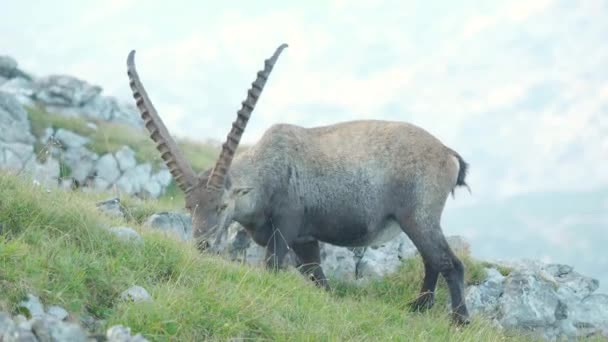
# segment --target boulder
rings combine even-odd
[[[132,228],[119,226],[120,227],[113,227],[109,228],[109,231],[116,236],[121,240],[127,242],[132,242],[136,244],[143,244],[143,239],[139,233]]]
[[[36,140],[31,132],[31,128],[27,113],[13,95],[0,90],[0,133],[0,142],[12,143],[33,144]]]
[[[152,299],[150,295],[145,288],[135,285],[133,286],[132,286],[128,289],[122,292],[120,296],[121,299],[127,301],[139,302],[144,301],[151,301]]]
[[[8,79],[13,78],[17,69],[17,65],[18,65],[16,60],[10,56],[0,55],[0,76],[5,78]]]
[[[62,111],[63,107],[80,107],[101,93],[102,88],[98,86],[92,85],[87,82],[72,76],[64,75],[50,75],[36,80],[37,90],[34,96],[36,100],[47,106],[50,109],[57,109],[54,111]]]
[[[185,214],[168,212],[160,212],[152,215],[148,218],[144,225],[149,228],[156,229],[168,233],[173,234],[185,241],[191,239],[192,228],[190,216]]]
[[[522,260],[503,264],[513,270],[505,277],[495,269],[487,269],[487,277],[481,284],[471,286],[467,289],[466,300],[472,315],[480,315],[493,321],[503,328],[529,332],[548,340],[563,338],[575,338],[602,334],[608,330],[608,296],[603,294],[594,294],[599,286],[598,280],[576,273],[571,266],[559,264],[547,264],[537,261]]]

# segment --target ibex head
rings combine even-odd
[[[135,67],[134,60],[135,51],[130,52],[127,61],[128,73],[130,84],[137,107],[144,122],[164,161],[179,187],[185,194],[185,206],[191,212],[194,237],[197,241],[199,248],[203,249],[207,248],[211,237],[217,234],[218,230],[229,224],[230,217],[225,200],[227,182],[226,178],[234,155],[251,114],[269,76],[280,54],[287,44],[281,44],[270,58],[266,60],[264,69],[259,71],[256,79],[248,91],[247,98],[244,100],[220,153],[214,167],[197,176],[171,136],[148,96],[141,82]]]

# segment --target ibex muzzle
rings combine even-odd
[[[214,167],[196,176],[171,137],[148,97],[134,67],[134,51],[128,57],[128,73],[134,97],[146,127],[177,183],[186,195],[186,206],[192,215],[193,236],[201,249],[214,247],[218,235],[231,221],[237,221],[245,228],[256,243],[266,247],[266,265],[272,269],[279,269],[288,250],[293,250],[298,258],[299,270],[313,279],[319,286],[330,289],[320,265],[319,241],[341,246],[367,246],[387,241],[403,231],[414,243],[424,260],[425,274],[420,296],[410,304],[416,310],[428,309],[433,305],[435,289],[439,274],[443,275],[449,286],[454,320],[458,323],[467,323],[469,315],[464,300],[464,266],[448,245],[440,225],[440,219],[448,195],[458,186],[466,186],[467,164],[460,155],[423,129],[409,123],[375,120],[350,121],[327,126],[308,128],[286,124],[277,124],[268,129],[257,143],[243,153],[233,157],[243,132],[266,82],[281,52],[288,45],[282,44],[269,59],[250,88]]]

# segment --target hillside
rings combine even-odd
[[[451,245],[466,263],[467,299],[474,323],[462,330],[449,326],[446,287],[441,278],[436,306],[427,314],[408,313],[406,304],[417,295],[423,273],[420,258],[405,234],[382,246],[351,249],[322,244],[322,265],[334,289],[332,293],[319,292],[290,266],[286,272],[271,274],[258,267],[264,250],[253,243],[238,224],[231,225],[221,246],[222,256],[201,255],[192,247],[190,218],[183,208],[183,197],[163,164],[131,104],[120,103],[102,94],[101,88],[70,76],[33,77],[18,69],[16,63],[6,63],[12,71],[7,74],[0,58],[0,94],[0,304],[0,310],[12,314],[11,320],[0,314],[0,334],[12,321],[19,330],[39,332],[41,326],[62,327],[69,320],[85,326],[90,334],[118,334],[116,326],[124,325],[151,340],[186,340],[246,338],[277,340],[528,340],[528,335],[553,339],[560,337],[598,337],[608,335],[608,296],[597,293],[598,280],[578,273],[568,265],[531,262],[500,264],[473,259],[468,242],[457,236],[448,236]],[[210,166],[218,152],[218,144],[177,140],[196,172]],[[488,210],[484,219],[500,217],[504,212]],[[51,311],[62,313],[58,322],[50,323]],[[505,229],[520,222],[504,219]],[[459,217],[465,223],[467,211]],[[39,297],[46,311],[36,302]],[[293,254],[287,264],[293,266]]]
[[[144,227],[131,220],[116,219],[101,213],[95,205],[104,195],[65,191],[60,189],[46,191],[28,181],[1,173],[0,178],[0,220],[2,227],[0,238],[0,309],[16,313],[18,303],[29,293],[39,296],[44,305],[59,305],[69,311],[71,320],[89,316],[102,321],[100,328],[122,323],[151,340],[165,340],[171,336],[178,340],[225,339],[238,337],[277,340],[430,340],[522,340],[515,337],[508,337],[480,319],[459,332],[449,325],[445,285],[441,282],[437,306],[428,314],[414,314],[406,312],[406,302],[416,296],[421,279],[422,266],[419,258],[406,262],[395,275],[359,288],[336,282],[334,293],[323,293],[293,271],[271,274],[252,267],[226,261],[217,257],[201,255],[191,246]],[[143,286],[150,294],[152,300],[133,303],[119,300],[120,293],[133,285]],[[104,228],[125,225],[132,227],[142,236],[142,243],[123,241]],[[467,270],[469,282],[479,280],[471,278],[480,269],[469,260]],[[141,210],[136,204],[129,204],[134,211]]]

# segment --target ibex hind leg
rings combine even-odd
[[[449,288],[452,306],[452,317],[455,324],[467,324],[470,320],[464,297],[464,265],[453,252],[449,246],[439,223],[439,219],[422,215],[415,215],[421,213],[414,213],[410,215],[398,218],[403,230],[412,241],[422,256],[425,267],[425,274],[420,294],[411,304],[411,308],[415,310],[423,310],[432,307],[434,300],[434,295],[439,273],[444,277]]]

